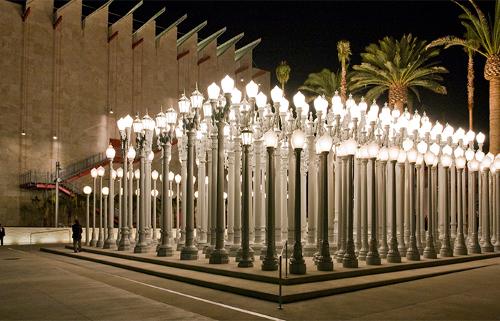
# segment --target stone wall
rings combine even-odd
[[[218,82],[226,74],[234,77],[237,66],[234,55],[234,45],[218,57],[216,53],[217,39],[199,53],[197,49],[198,33],[194,32],[181,46],[177,46],[177,26],[157,35],[154,18],[145,23],[137,30],[133,30],[133,13],[124,16],[110,26],[108,19],[108,6],[103,6],[87,16],[82,18],[82,0],[73,0],[54,11],[53,0],[28,0],[25,5],[0,0],[0,128],[0,224],[11,226],[26,225],[20,212],[22,205],[31,202],[32,192],[19,188],[20,180],[19,175],[29,170],[54,172],[56,161],[60,161],[63,167],[105,150],[110,139],[119,137],[116,125],[116,119],[128,113],[133,115],[137,113],[155,115],[161,108],[176,107],[179,95],[185,88],[187,96],[193,91],[196,83],[200,83],[200,89],[206,96],[206,86],[213,81]],[[89,178],[85,176],[78,184],[90,183]],[[172,158],[175,164],[178,154],[174,147]],[[200,59],[209,54],[209,59],[199,64]],[[245,57],[245,62],[251,64],[251,57]]]

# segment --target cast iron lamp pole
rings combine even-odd
[[[97,244],[96,224],[96,179],[98,175],[97,173],[97,169],[93,168],[91,171],[91,176],[93,180],[93,189],[92,187],[93,195],[93,200],[92,221],[92,238],[90,244],[90,246],[95,247]]]
[[[123,206],[121,215],[122,215],[121,237],[118,246],[118,250],[121,251],[130,250],[130,232],[128,224],[128,202],[127,198],[130,191],[131,194],[133,192],[128,190],[128,179],[132,180],[134,178],[129,177],[128,170],[128,163],[127,159],[131,134],[131,129],[133,121],[132,117],[128,115],[123,118],[121,118],[117,121],[117,125],[120,133],[121,143],[122,156],[123,168]]]
[[[330,253],[328,237],[328,219],[329,211],[334,209],[328,209],[328,163],[327,165],[328,156],[333,144],[333,139],[326,131],[318,140],[316,144],[317,153],[319,153],[320,168],[319,169],[319,185],[320,189],[319,194],[319,216],[322,221],[321,228],[322,228],[320,246],[319,251],[319,255],[316,260],[317,269],[320,271],[333,271],[333,262]],[[299,236],[298,240],[300,244],[300,225],[296,227],[299,232],[295,236]],[[297,175],[296,173],[296,180],[300,182],[300,167]],[[298,153],[296,162],[300,163],[300,153]],[[300,208],[300,200],[296,210],[296,213],[300,211],[297,209]],[[300,195],[296,195],[297,199],[300,199]],[[295,217],[299,216],[299,224],[300,222],[300,214]]]
[[[83,191],[86,196],[86,221],[85,240],[85,245],[88,246],[90,245],[89,234],[89,201],[90,193],[92,193],[92,188],[89,186],[85,186],[83,189]]]
[[[194,165],[194,141],[196,129],[198,125],[198,111],[201,107],[203,103],[203,96],[196,88],[191,97],[191,101],[183,94],[179,101],[179,110],[182,115],[183,124],[184,128],[187,132],[187,166],[186,191],[186,198],[185,196],[186,206],[185,225],[186,234],[185,243],[181,250],[180,257],[181,260],[198,260],[198,249],[194,244],[194,183],[193,179]]]
[[[116,153],[111,143],[106,151],[106,155],[109,161],[109,188],[108,209],[108,213],[105,213],[108,215],[107,230],[108,230],[106,239],[103,248],[108,249],[116,249],[116,240],[114,240],[114,194],[115,196],[114,189],[114,181],[116,174],[113,168],[113,160]]]
[[[345,209],[347,221],[347,231],[346,250],[342,262],[344,268],[358,268],[358,262],[355,253],[355,248],[353,234],[353,225],[354,221],[353,212],[353,162],[357,147],[357,142],[353,139],[349,139],[343,142],[341,149],[344,159],[344,172],[346,188],[345,203],[347,205]]]
[[[144,253],[148,251],[148,246],[146,238],[145,221],[145,180],[144,176],[145,162],[145,152],[146,136],[143,123],[137,115],[133,123],[133,128],[136,135],[136,140],[140,163],[140,169],[136,170],[136,178],[140,183],[140,188],[137,189],[137,195],[138,205],[140,199],[140,205],[137,206],[137,215],[138,219],[137,224],[138,237],[134,249],[134,253]]]
[[[132,238],[133,222],[133,200],[134,190],[133,186],[134,176],[133,164],[136,154],[135,148],[129,144],[128,150],[126,156],[127,154],[128,166],[128,173],[127,177],[128,181],[128,215],[128,229],[129,249],[136,240]]]
[[[451,155],[443,154],[440,160],[443,167],[443,173],[444,189],[444,207],[443,220],[444,218],[443,227],[443,234],[442,245],[440,251],[440,257],[449,257],[453,256],[452,250],[450,242],[450,232],[449,217],[450,219],[449,198],[449,184],[448,180],[450,167],[452,162]]]
[[[401,258],[398,247],[397,234],[397,224],[396,219],[397,215],[396,200],[395,196],[396,192],[396,177],[395,168],[398,157],[400,152],[398,146],[393,146],[389,148],[389,167],[391,174],[391,190],[389,191],[391,211],[391,237],[389,241],[389,249],[387,255],[387,263],[401,263]],[[384,194],[383,197],[387,197]]]
[[[368,146],[368,152],[371,170],[370,174],[370,188],[368,191],[368,197],[370,201],[371,206],[369,207],[371,220],[371,232],[369,244],[369,248],[368,252],[366,256],[366,265],[381,265],[381,260],[378,252],[377,231],[377,219],[376,178],[376,160],[379,150],[379,145],[373,140]]]
[[[426,236],[426,245],[423,253],[423,257],[429,259],[437,259],[437,254],[435,249],[434,236],[434,228],[433,207],[434,205],[432,201],[433,190],[432,181],[433,183],[432,174],[432,170],[435,160],[435,156],[430,150],[425,153],[424,158],[425,163],[427,167],[427,187],[428,185],[427,194],[427,204],[426,204],[428,216],[428,226]]]
[[[275,271],[278,269],[278,265],[276,253],[275,226],[275,199],[274,190],[275,186],[274,181],[275,170],[274,161],[274,152],[278,144],[278,138],[272,127],[263,136],[264,144],[266,148],[268,157],[267,162],[266,180],[267,182],[267,193],[266,204],[267,212],[266,235],[266,252],[262,264],[261,269],[265,271]]]
[[[301,160],[301,153],[305,143],[305,133],[300,128],[295,130],[291,136],[291,140],[290,141],[295,154],[295,195],[293,196],[295,200],[294,209],[294,240],[292,257],[289,264],[290,274],[306,274],[306,266],[302,251],[301,234],[301,180],[300,176]],[[300,114],[296,117],[300,118]]]
[[[177,121],[177,114],[171,107],[165,115],[162,111],[156,116],[156,125],[160,130],[159,141],[162,148],[162,209],[162,215],[161,244],[157,250],[157,256],[163,257],[164,256],[172,256],[173,254],[172,238],[171,234],[172,228],[172,219],[169,205],[170,199],[170,194],[169,184],[170,180],[169,165],[171,149],[171,142],[175,133],[174,128]]]
[[[416,231],[417,214],[415,204],[416,206],[415,198],[416,192],[414,184],[415,170],[415,165],[418,155],[417,151],[413,147],[413,142],[408,139],[403,143],[403,148],[405,149],[409,163],[408,179],[409,193],[410,225],[410,235],[409,242],[407,250],[406,255],[407,260],[414,261],[420,260],[420,255],[419,250],[417,246]]]
[[[105,173],[105,169],[101,166],[100,165],[97,169],[97,173],[99,177],[99,189],[100,193],[99,204],[99,234],[98,239],[96,245],[98,247],[103,247],[104,243],[103,224],[103,206],[102,181],[103,177]]]
[[[216,179],[216,242],[214,250],[210,253],[209,264],[225,264],[229,262],[229,258],[228,253],[224,247],[224,234],[225,230],[224,221],[224,184],[225,180],[224,176],[224,127],[231,103],[231,93],[234,87],[234,81],[227,74],[221,83],[225,101],[224,105],[218,103],[217,99],[221,89],[213,82],[208,88],[208,93],[210,101],[212,105],[212,115],[217,127],[217,158],[212,161],[216,163],[217,174],[212,176]]]
[[[488,156],[485,156],[480,164],[481,180],[482,185],[480,194],[481,198],[479,201],[482,202],[482,213],[479,214],[483,216],[483,235],[484,241],[481,245],[481,249],[482,253],[493,252],[494,248],[491,242],[490,225],[491,220],[490,215],[490,209],[489,188],[490,182],[489,178],[490,168],[492,161]]]
[[[455,159],[455,163],[457,171],[456,180],[457,178],[457,225],[458,223],[457,230],[453,252],[454,255],[467,255],[467,249],[465,243],[464,233],[463,228],[463,219],[465,210],[462,205],[462,177],[462,173],[466,163],[464,156],[460,156]]]
[[[250,255],[249,232],[249,220],[250,198],[250,193],[249,186],[250,188],[249,161],[249,147],[253,141],[252,132],[248,129],[242,131],[241,135],[243,147],[243,173],[242,182],[243,186],[242,201],[242,226],[241,253],[241,257],[238,263],[238,267],[253,267],[252,259]]]

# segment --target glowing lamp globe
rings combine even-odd
[[[316,144],[316,152],[319,153],[328,152],[331,150],[333,143],[333,138],[325,132],[317,141]]]
[[[299,90],[293,97],[293,102],[295,107],[298,108],[302,108],[305,103],[305,97]]]
[[[415,165],[422,165],[423,163],[423,154],[418,153],[417,158],[415,163],[417,164]]]
[[[492,164],[492,160],[488,157],[484,157],[480,164],[481,170],[489,169],[490,165]]]
[[[444,154],[451,156],[453,152],[453,149],[448,145],[447,145],[443,147],[442,152]]]
[[[379,150],[379,145],[375,142],[370,142],[367,147],[368,151],[368,154],[370,158],[376,158],[378,154]]]
[[[259,93],[256,97],[256,103],[257,107],[261,109],[265,107],[267,103],[267,97],[264,93],[260,92]]]
[[[197,109],[201,108],[203,103],[204,98],[202,93],[196,88],[191,95],[190,100],[190,101],[192,108]]]
[[[205,118],[210,118],[212,115],[212,107],[210,103],[209,102],[205,102],[203,105],[203,114]]]
[[[152,190],[151,191],[151,196],[155,198],[157,197],[159,193],[158,190],[154,189]]]
[[[457,157],[455,160],[456,167],[459,169],[461,169],[465,168],[466,160],[463,156],[459,156],[461,157]]]
[[[483,160],[485,156],[484,152],[483,152],[479,150],[475,153],[475,158],[478,162],[482,162],[482,160]]]
[[[288,110],[289,105],[289,101],[284,97],[282,97],[281,101],[280,99],[280,103],[279,110],[280,114],[285,114]]]
[[[135,179],[138,179],[136,180],[140,179],[140,171],[141,170],[137,169],[134,171],[134,175]]]
[[[153,170],[151,174],[153,180],[157,180],[159,176],[159,175],[158,171],[154,170]]]
[[[342,148],[346,156],[347,155],[355,155],[357,148],[357,144],[355,140],[353,139],[349,139],[345,141],[344,140],[343,146]]]
[[[432,166],[434,163],[436,157],[435,154],[430,151],[427,151],[424,156],[424,160],[427,166]]]
[[[136,152],[134,148],[131,146],[130,146],[128,151],[127,153],[127,157],[129,161],[133,161],[134,160],[136,156]]]
[[[240,90],[235,87],[234,87],[231,92],[231,103],[234,104],[239,104],[241,102],[242,94]]]
[[[335,116],[340,116],[342,112],[343,106],[342,101],[341,103],[341,98],[338,94],[338,91],[335,91],[335,93],[333,97],[332,98],[332,112],[333,112]]]
[[[93,189],[89,186],[85,186],[83,189],[84,194],[87,195],[91,194],[92,190]]]
[[[186,114],[189,112],[191,104],[190,100],[184,95],[186,94],[182,94],[178,102],[179,112],[182,114]]]
[[[366,112],[368,107],[366,102],[364,98],[365,97],[361,97],[361,100],[359,104],[358,103],[359,111],[362,112]]]
[[[222,79],[221,83],[221,87],[224,94],[228,94],[231,93],[234,87],[234,80],[228,75],[227,75]]]
[[[181,182],[182,176],[178,174],[173,178],[175,178],[175,182],[178,184]]]
[[[324,97],[320,96],[319,96],[314,99],[314,106],[315,110],[319,113],[325,114],[328,106],[328,102],[327,101]]]
[[[98,176],[103,177],[105,173],[105,171],[104,167],[100,166],[97,168],[97,172]]]
[[[465,155],[467,161],[471,161],[475,156],[475,155],[474,151],[470,148],[466,150]]]
[[[92,168],[91,172],[90,173],[92,178],[96,178],[98,175],[97,170],[96,168]]]
[[[147,156],[147,160],[150,162],[152,162],[154,158],[154,152],[152,151],[151,150]]]
[[[350,112],[351,118],[355,119],[359,119],[360,117],[360,109],[358,105],[357,104],[353,104],[350,109]]]
[[[220,87],[214,82],[208,86],[207,90],[209,99],[212,100],[217,100],[219,96],[220,92]]]
[[[103,187],[101,191],[103,195],[107,196],[108,194],[109,196],[109,188],[107,187]]]
[[[496,157],[494,161],[494,165],[496,169],[500,169],[500,157]]]
[[[125,129],[125,124],[123,122],[123,118],[121,118],[117,120],[117,126],[119,130],[120,131],[124,131]]]
[[[116,152],[112,145],[110,144],[106,150],[106,156],[111,162],[114,159]]]
[[[142,120],[144,130],[149,131],[153,131],[155,128],[155,123],[153,119],[148,115],[145,115]]]
[[[451,156],[447,154],[443,154],[440,159],[441,165],[446,168],[450,167],[452,162],[452,160]]]
[[[400,151],[400,149],[396,146],[393,146],[388,149],[389,154],[389,159],[392,161],[396,161],[398,158]]]
[[[403,150],[407,152],[408,151],[413,148],[414,143],[413,142],[413,141],[408,138],[406,138],[403,142],[402,144]]]
[[[276,148],[278,144],[278,138],[275,132],[271,129],[270,129],[263,135],[263,139],[265,147],[268,148]]]
[[[252,132],[248,130],[243,130],[241,134],[242,144],[246,146],[248,146],[252,144],[253,142],[253,134]]]
[[[454,150],[454,154],[455,158],[458,158],[464,156],[464,152],[462,148],[459,146]]]
[[[381,148],[378,155],[380,161],[387,161],[389,158],[389,152],[387,148],[385,146]]]
[[[483,144],[485,140],[485,135],[481,132],[479,132],[476,136],[477,143],[479,144]]]
[[[349,96],[347,100],[346,101],[346,108],[349,109],[354,105],[355,105],[355,102],[352,96],[352,94],[349,94]]]
[[[430,151],[436,155],[438,155],[440,150],[440,146],[438,144],[434,143],[430,146]]]
[[[252,79],[246,86],[246,93],[249,98],[254,98],[257,96],[258,92],[258,86]]]
[[[417,161],[418,153],[416,149],[413,148],[406,152],[407,158],[410,163],[415,163]]]
[[[427,150],[427,146],[428,146],[426,142],[422,140],[423,141],[420,141],[417,145],[417,149],[420,154],[425,154]]]
[[[405,151],[401,150],[400,150],[398,155],[397,158],[397,162],[400,163],[405,163],[407,158],[407,153]],[[392,149],[389,149],[389,154],[391,150]],[[391,156],[391,155],[389,156],[392,161]]]
[[[271,98],[274,103],[280,102],[283,95],[283,93],[281,89],[277,86],[275,86],[271,91]]]
[[[112,169],[111,174],[111,176],[113,180],[116,179],[117,175],[116,170]]]
[[[291,138],[291,144],[292,148],[297,149],[301,149],[304,147],[305,143],[305,134],[301,129],[297,129],[292,133]]]
[[[124,172],[123,173],[123,168],[119,167],[121,168],[119,168],[116,170],[116,174],[118,178],[123,178]]]
[[[142,132],[143,128],[143,125],[141,120],[137,115],[133,122],[133,129],[134,133],[138,134]]]
[[[489,151],[487,155],[486,153],[486,157],[491,158],[489,159],[493,161],[494,159],[494,155],[490,152]]]
[[[479,170],[479,164],[480,164],[477,160],[473,159],[472,160],[468,162],[468,167],[470,171],[475,172]]]

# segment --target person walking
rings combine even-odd
[[[0,224],[0,240],[1,246],[3,246],[3,242],[5,241],[3,241],[6,234],[5,232],[5,228],[1,225],[3,224]]]
[[[73,244],[74,252],[77,253],[80,251],[81,251],[81,239],[83,230],[82,227],[79,222],[77,218],[72,226],[72,232]]]

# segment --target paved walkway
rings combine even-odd
[[[284,310],[278,310],[276,304],[165,279],[100,264],[40,252],[35,248],[30,252],[28,247],[2,247],[0,253],[0,320],[206,320],[210,319],[229,320],[263,320],[268,319],[305,320],[340,320],[351,319],[390,320],[394,319],[445,320],[500,320],[500,258],[495,259],[497,265],[420,280],[284,305]]]

